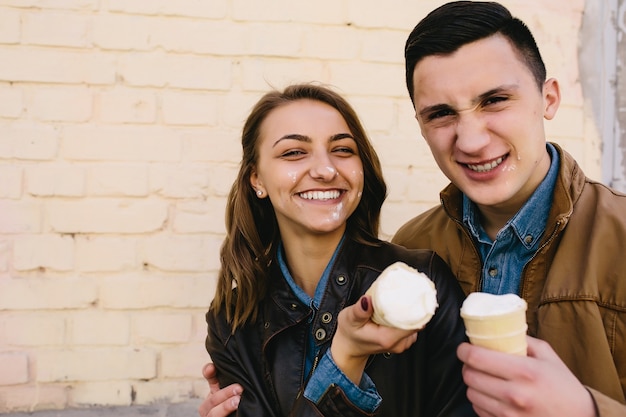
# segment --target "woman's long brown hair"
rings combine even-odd
[[[243,155],[238,175],[229,193],[226,211],[226,237],[220,250],[221,262],[216,293],[210,309],[214,315],[224,310],[233,331],[247,321],[256,319],[258,302],[266,295],[269,265],[274,256],[280,238],[275,214],[269,198],[258,199],[250,183],[250,176],[257,164],[261,124],[274,109],[291,102],[306,99],[320,101],[333,107],[342,115],[355,139],[364,170],[364,187],[362,197],[355,211],[348,219],[346,231],[348,238],[367,244],[376,244],[378,237],[381,207],[386,196],[386,188],[379,160],[355,111],[346,100],[330,89],[316,84],[294,84],[281,91],[272,91],[264,95],[253,108],[243,127],[242,138]]]

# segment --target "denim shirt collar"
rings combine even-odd
[[[518,212],[507,223],[502,230],[506,230],[510,227],[522,245],[528,249],[536,245],[539,241],[544,232],[552,202],[554,188],[558,174],[559,164],[559,157],[558,153],[552,144],[547,143],[546,146],[551,159],[551,164],[548,172],[546,176],[531,196]],[[487,235],[482,226],[479,219],[477,206],[463,193],[463,222],[475,238],[484,243],[491,243],[491,239]],[[526,240],[529,235],[532,239]]]

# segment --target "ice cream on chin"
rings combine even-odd
[[[527,344],[526,339],[527,326],[526,319],[527,302],[515,294],[509,294],[497,295],[479,292],[475,292],[468,295],[463,303],[460,313],[464,321],[467,335],[471,343],[495,350],[522,355],[526,355]]]
[[[396,262],[386,268],[374,282],[365,294],[372,296],[373,314],[372,319],[376,324],[410,330],[420,329],[425,326],[432,317],[438,305],[436,295],[435,284],[424,274],[402,262]]]

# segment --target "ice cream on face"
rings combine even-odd
[[[438,305],[436,295],[435,285],[425,274],[421,273],[402,262],[396,262],[385,269],[366,293],[372,297],[373,311],[372,320],[377,324],[404,329],[421,329],[432,317]]]

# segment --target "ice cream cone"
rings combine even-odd
[[[424,274],[401,262],[396,262],[386,268],[371,286],[366,293],[371,296],[373,307],[372,321],[381,325],[405,329],[421,329],[432,317],[438,305],[434,283]]]
[[[471,343],[491,349],[514,354],[526,355],[527,346],[526,335],[527,330],[526,315],[527,303],[515,294],[497,295],[482,293],[471,293],[465,300],[461,309],[461,316],[464,321],[467,335]]]

